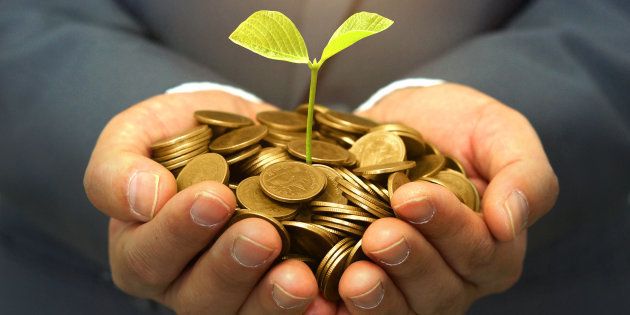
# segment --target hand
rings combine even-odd
[[[319,297],[316,281],[309,268],[300,261],[286,261],[268,270],[281,251],[281,240],[272,225],[260,219],[247,219],[238,222],[219,235],[236,207],[235,196],[226,186],[215,182],[201,182],[177,193],[176,180],[169,171],[150,159],[150,145],[159,140],[182,132],[194,126],[193,112],[202,108],[232,112],[253,118],[258,111],[275,109],[269,105],[249,102],[228,94],[216,91],[157,96],[135,105],[114,117],[103,130],[95,147],[85,174],[84,185],[88,197],[97,208],[110,217],[109,240],[110,262],[114,283],[124,291],[135,296],[153,299],[183,314],[218,313],[233,314],[237,312],[245,314],[274,313],[299,314],[309,308],[324,313],[333,313],[335,306]]]
[[[339,288],[345,306],[339,311],[355,314],[372,313],[386,313],[453,314],[464,313],[474,301],[482,296],[503,291],[511,287],[520,277],[526,246],[526,228],[548,212],[555,202],[558,192],[558,182],[535,131],[524,116],[477,90],[454,84],[444,84],[435,87],[403,89],[392,93],[363,115],[378,120],[403,123],[419,130],[428,141],[435,144],[441,151],[458,159],[463,165],[482,195],[481,213],[474,213],[445,188],[431,183],[415,182],[404,185],[396,191],[391,201],[397,217],[378,220],[367,229],[363,237],[363,249],[374,263],[364,261],[353,264],[343,274]]]

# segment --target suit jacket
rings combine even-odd
[[[513,313],[598,311],[610,305],[630,306],[622,296],[628,288],[629,273],[630,175],[630,4],[621,0],[541,0],[524,3],[492,0],[458,1],[255,1],[73,0],[4,0],[0,2],[0,133],[2,141],[0,188],[0,246],[16,257],[34,253],[30,262],[37,265],[60,255],[84,262],[87,275],[106,271],[106,218],[90,205],[82,190],[82,176],[97,136],[110,117],[130,105],[185,81],[213,81],[241,86],[275,104],[289,109],[304,100],[308,74],[304,66],[265,60],[230,43],[226,36],[253,10],[279,9],[293,19],[305,37],[312,57],[318,56],[328,37],[348,14],[361,10],[374,11],[396,20],[393,28],[334,57],[323,67],[318,90],[318,102],[352,108],[379,87],[399,78],[420,76],[439,78],[470,85],[523,112],[537,129],[561,182],[561,196],[554,210],[530,230],[529,251],[522,280],[506,294],[481,300],[471,312]],[[28,282],[5,270],[0,259],[0,275],[23,285],[23,290],[6,290],[18,298],[6,300],[38,310],[37,303],[21,303],[20,297],[38,301]],[[68,263],[51,264],[54,272],[70,268]]]

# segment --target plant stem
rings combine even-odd
[[[309,98],[307,118],[306,141],[306,163],[310,165],[312,162],[312,157],[311,150],[312,146],[311,143],[313,122],[314,108],[316,92],[317,81],[317,77],[320,66],[320,64],[316,63],[309,63],[308,65],[311,72],[311,77],[309,93]]]

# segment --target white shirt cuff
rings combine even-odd
[[[445,83],[445,81],[440,79],[418,78],[410,78],[406,79],[395,81],[380,89],[375,93],[366,101],[358,107],[356,108],[354,112],[359,112],[367,110],[373,107],[376,103],[389,94],[397,90],[412,87],[428,87]]]
[[[178,93],[187,93],[203,91],[220,91],[228,93],[242,98],[248,101],[258,103],[263,102],[260,98],[253,94],[242,89],[227,85],[220,84],[209,82],[188,82],[172,88],[166,91],[167,94]]]

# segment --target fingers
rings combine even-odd
[[[423,236],[410,225],[395,218],[385,218],[377,221],[370,225],[364,235],[362,241],[363,251],[387,273],[402,292],[408,304],[415,312],[423,314],[448,313],[457,313],[468,306],[471,293],[473,289],[471,285],[462,281],[458,276],[447,264],[440,255]]]
[[[273,226],[265,221],[258,219],[246,219],[236,223],[226,230],[209,249],[169,289],[163,297],[164,303],[170,306],[179,313],[190,314],[206,313],[210,310],[218,310],[222,313],[233,314],[237,312],[259,280],[271,265],[280,252],[282,246],[280,237]],[[293,288],[288,286],[284,289],[290,290]],[[298,294],[305,294],[301,290]]]
[[[288,260],[272,268],[258,284],[240,310],[239,314],[303,314],[317,296],[318,290],[316,280],[311,271],[304,263],[296,260]]]
[[[483,196],[482,205],[485,220],[494,236],[501,241],[510,241],[550,210],[557,198],[558,190],[558,180],[551,167],[536,133],[527,120],[519,113],[504,106],[497,106],[489,108],[477,124],[483,124],[485,128],[477,128],[473,137],[477,139],[484,139],[474,152],[478,158],[476,167],[490,182]]]
[[[112,221],[110,232],[110,259],[114,282],[127,293],[142,297],[154,297],[162,292],[177,278],[187,265],[217,234],[233,212],[236,205],[235,197],[227,187],[215,182],[204,182],[192,186],[175,195],[152,221],[140,225],[118,221]]]
[[[517,242],[506,244],[498,244],[481,216],[470,209],[458,200],[455,195],[442,186],[426,182],[412,182],[402,186],[394,193],[391,202],[397,216],[409,223],[422,234],[429,243],[438,250],[440,255],[457,274],[468,281],[478,284],[495,282],[506,277],[510,279],[517,278],[521,271],[524,256],[525,238]],[[497,255],[502,256],[499,260]]]
[[[251,103],[225,93],[215,91],[166,95],[158,96],[139,103],[114,117],[103,130],[93,152],[84,177],[84,185],[88,198],[100,210],[110,217],[125,221],[138,221],[145,222],[154,217],[156,213],[176,191],[176,182],[170,172],[149,158],[151,144],[157,141],[182,132],[196,125],[193,112],[197,110],[209,108],[234,112],[251,117],[259,110],[274,108],[268,105]]]
[[[339,292],[344,304],[345,308],[342,312],[348,311],[351,314],[406,314],[411,313],[404,296],[385,272],[380,268],[372,263],[365,261],[360,261],[349,266],[344,272],[339,284]]]

